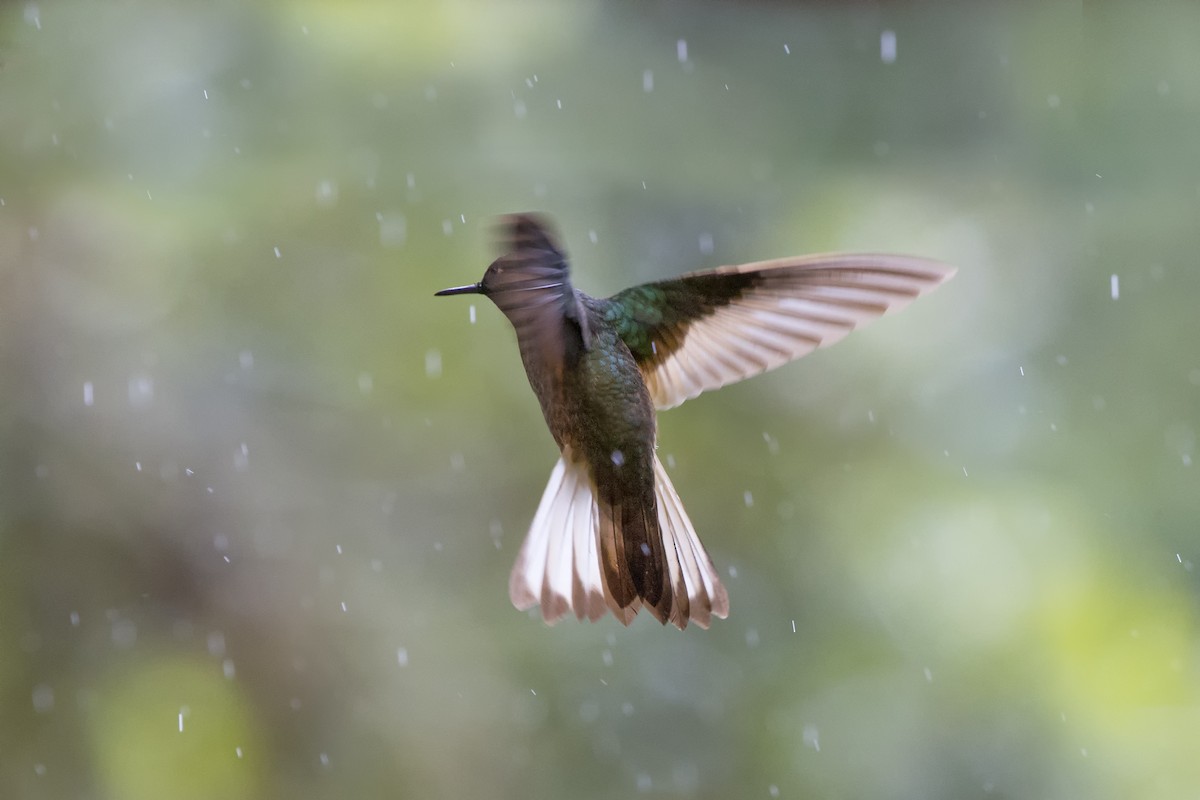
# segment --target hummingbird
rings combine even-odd
[[[441,290],[435,296],[478,294],[489,298],[514,326],[523,366],[560,454],[509,578],[509,598],[520,611],[539,606],[543,619],[550,624],[573,612],[578,619],[598,620],[609,611],[626,626],[643,606],[664,625],[709,627],[712,617],[728,617],[728,594],[657,454],[656,412],[676,406],[697,395],[774,368],[834,342],[874,318],[900,308],[950,278],[956,269],[931,259],[873,253],[810,255],[721,267],[628,288],[606,299],[594,298],[573,287],[567,257],[546,217],[526,212],[500,218],[501,252],[477,283]]]

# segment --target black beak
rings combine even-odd
[[[435,296],[444,296],[466,294],[482,294],[483,290],[481,284],[477,283],[468,285],[444,289],[435,293]]]

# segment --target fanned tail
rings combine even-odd
[[[644,605],[662,622],[684,629],[690,620],[707,629],[713,616],[728,616],[728,596],[659,459],[654,456],[654,501],[635,508],[614,502],[614,498],[597,499],[599,494],[585,464],[574,459],[568,447],[556,465],[510,576],[509,591],[512,602],[521,611],[539,605],[544,620],[552,625],[572,611],[578,619],[598,620],[608,610],[626,626]],[[626,552],[635,546],[641,552]]]

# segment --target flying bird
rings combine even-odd
[[[658,620],[684,629],[690,621],[707,629],[713,617],[728,616],[728,594],[656,452],[656,413],[709,391],[774,368],[834,342],[874,318],[900,308],[950,278],[956,270],[934,260],[908,256],[873,254],[810,255],[722,267],[632,287],[601,300],[573,288],[566,256],[544,216],[517,213],[500,219],[503,254],[492,262],[479,282],[440,291],[437,295],[481,294],[492,300],[513,325],[527,375],[560,454],[511,574],[508,593],[521,611],[538,605],[545,622],[553,623],[570,613],[595,621],[609,611],[626,626],[643,606]]]

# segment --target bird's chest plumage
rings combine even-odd
[[[589,343],[567,340],[566,345],[557,352],[535,347],[522,347],[522,356],[531,386],[539,400],[548,426],[560,448],[568,447],[591,463],[650,463],[655,435],[654,409],[641,372],[633,356],[612,327],[593,316]]]

